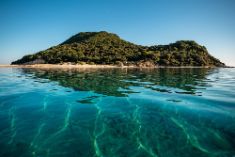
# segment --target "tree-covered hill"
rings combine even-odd
[[[145,46],[138,45],[125,41],[115,34],[110,33],[103,31],[99,32],[86,32],[78,33],[62,43],[58,45],[31,55],[27,55],[11,64],[27,64],[42,63],[57,64],[67,62],[78,63],[99,64],[115,64],[120,63],[127,64],[136,64],[138,65],[144,62],[148,62],[154,65],[173,66],[224,66],[224,64],[217,59],[210,55],[205,47],[200,45],[193,41],[178,41],[174,43],[167,45]]]

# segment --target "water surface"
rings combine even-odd
[[[63,69],[52,70],[40,69],[0,68],[0,157],[6,157],[119,157],[234,157],[235,151],[235,69],[146,69],[142,70],[134,69]]]

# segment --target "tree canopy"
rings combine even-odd
[[[85,62],[89,64],[114,64],[117,62],[122,62],[125,64],[135,64],[142,61],[149,61],[157,65],[170,66],[224,66],[224,64],[217,59],[210,55],[205,47],[198,44],[194,41],[181,40],[171,44],[167,45],[163,45],[145,46],[137,45],[122,39],[117,35],[103,31],[99,32],[82,32],[75,35],[70,38],[62,43],[58,45],[31,55],[27,55],[16,61],[12,62],[12,64],[24,64],[35,63],[36,60],[43,60],[44,63],[57,64],[66,62],[81,63]]]

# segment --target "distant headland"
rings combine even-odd
[[[22,58],[11,63],[13,65],[27,65],[48,64],[65,65],[63,64],[76,65],[109,65],[121,67],[125,66],[136,67],[187,67],[225,67],[225,64],[208,53],[207,48],[198,44],[194,41],[183,40],[172,43],[168,45],[161,45],[147,46],[137,45],[122,39],[117,35],[112,33],[102,31],[100,32],[82,32],[75,35],[70,38],[62,43],[56,46],[51,47],[45,50],[32,54],[24,56]]]

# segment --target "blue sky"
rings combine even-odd
[[[200,44],[205,45],[211,54],[227,64],[235,66],[235,0],[55,0],[0,0],[0,64],[7,64],[25,55],[49,48],[51,46],[57,45],[76,33],[86,31],[99,31],[103,30],[117,34],[124,39],[139,44],[145,45],[162,44],[166,44],[174,42],[178,40],[194,40]]]

